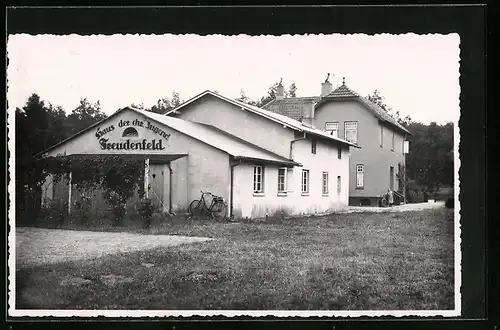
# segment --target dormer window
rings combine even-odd
[[[136,129],[132,127],[127,127],[123,132],[122,137],[138,137],[138,133]]]

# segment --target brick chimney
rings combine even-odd
[[[302,112],[303,110],[302,117],[302,125],[314,128],[315,126],[315,104],[313,100],[306,100],[302,105]]]
[[[333,85],[329,82],[323,82],[321,85],[321,97],[323,97],[331,93],[333,89]]]
[[[282,80],[281,80],[278,85],[277,88],[276,99],[279,100],[283,99],[284,97],[284,88],[282,84]]]

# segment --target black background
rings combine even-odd
[[[498,284],[487,280],[500,277],[493,274],[494,256],[498,258],[497,225],[492,222],[486,223],[486,116],[486,7],[477,5],[459,6],[382,6],[370,7],[348,6],[320,6],[228,7],[224,6],[142,7],[71,7],[58,8],[36,7],[11,7],[6,9],[6,34],[26,33],[31,34],[77,34],[81,35],[104,34],[192,34],[257,35],[355,33],[373,34],[386,33],[396,34],[459,33],[461,42],[460,79],[461,92],[460,96],[461,118],[459,124],[461,137],[460,146],[460,191],[462,246],[462,320],[448,320],[413,318],[407,321],[374,319],[353,321],[334,319],[277,320],[273,318],[264,318],[259,321],[249,319],[243,322],[219,321],[215,318],[199,322],[161,319],[157,322],[119,319],[102,323],[94,319],[89,323],[81,322],[68,324],[68,320],[60,320],[56,323],[32,322],[23,318],[7,318],[8,325],[14,329],[47,326],[64,329],[75,327],[122,328],[156,328],[161,329],[214,328],[307,328],[330,329],[356,328],[365,329],[395,327],[450,329],[458,327],[495,330],[494,325],[499,326]],[[490,130],[488,136],[490,140],[498,134]],[[425,97],[426,86],[422,86],[422,97]],[[491,262],[486,268],[487,253]],[[488,182],[492,185],[493,177],[489,176]],[[198,61],[204,61],[201,53]],[[489,51],[488,58],[494,58]]]

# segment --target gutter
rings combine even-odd
[[[290,153],[289,158],[292,159],[293,159],[292,157],[293,143],[301,140],[305,140],[306,138],[306,134],[307,133],[303,132],[303,137],[295,139],[290,142]]]
[[[244,160],[247,161],[263,163],[272,164],[283,165],[296,166],[300,166],[302,165],[292,160],[282,161],[276,161],[250,157],[240,156],[233,156],[234,160],[239,160],[240,162]]]

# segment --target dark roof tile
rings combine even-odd
[[[382,120],[387,122],[409,134],[411,134],[408,130],[398,123],[396,119],[393,117],[385,110],[377,104],[364,97],[362,97],[344,84],[343,84],[323,98],[321,99],[323,100],[348,97],[350,98],[354,98],[357,100],[374,113],[376,117]]]
[[[335,97],[359,97],[359,95],[355,92],[353,91],[344,84],[343,84],[327,95],[325,96],[326,98]]]
[[[298,97],[286,98],[278,100],[276,99],[270,102],[263,106],[263,109],[286,116],[299,121],[303,118],[306,109],[304,108],[306,104],[311,102],[315,103],[322,99],[318,96],[312,97]]]

